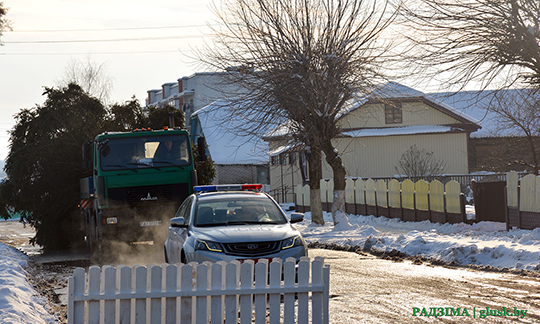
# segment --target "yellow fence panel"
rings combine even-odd
[[[536,195],[536,175],[530,174],[522,178],[520,184],[520,211],[534,212]]]
[[[517,208],[518,206],[518,190],[519,176],[517,172],[516,171],[512,171],[507,173],[506,177],[507,195],[507,203],[508,207],[513,207]]]
[[[365,204],[373,206],[378,205],[383,207],[404,208],[409,209],[428,210],[428,206],[433,211],[442,212],[446,211],[450,213],[461,213],[461,186],[457,181],[453,180],[444,185],[436,179],[430,183],[420,179],[416,184],[407,178],[401,183],[395,179],[390,180],[387,185],[385,181],[381,180],[376,181],[372,179],[365,180],[359,179],[346,179],[345,197],[347,203],[351,204],[355,203],[361,205]],[[521,187],[520,202],[521,210],[525,211],[540,212],[540,178],[533,175],[529,175],[521,179]],[[320,185],[321,199],[322,203],[333,203],[333,180],[321,180]],[[297,204],[301,206],[310,206],[310,186],[297,185],[295,189]],[[514,185],[517,173],[511,172],[507,178],[507,183]],[[509,201],[511,201],[512,194],[509,194]],[[513,189],[508,189],[510,193]]]
[[[357,179],[355,182],[355,189],[356,203],[359,204],[365,204],[364,194],[365,188],[365,181],[361,179]]]
[[[376,205],[375,192],[376,194],[376,184],[374,180],[373,179],[369,179],[365,181],[366,203],[366,204],[371,205]]]
[[[429,205],[428,204],[429,183],[424,180],[420,180],[416,182],[415,187],[416,205],[416,209],[423,210],[428,210]]]
[[[350,204],[354,204],[354,189],[355,191],[354,184],[354,180],[349,178],[347,180],[346,178],[345,197],[345,202]]]
[[[440,181],[436,180],[433,180],[429,185],[429,196],[430,206],[431,210],[439,212],[443,212],[445,211],[444,204],[444,186]]]
[[[378,180],[376,184],[377,196],[377,205],[382,207],[386,207],[388,206],[387,197],[387,186],[385,181],[383,180]]]
[[[403,208],[412,209],[414,209],[415,205],[415,198],[414,200],[415,192],[415,184],[411,180],[407,179],[403,181],[401,185],[402,189],[402,204]]]
[[[388,187],[388,205],[391,207],[396,208],[400,208],[401,206],[401,201],[400,197],[401,195],[400,188],[401,190],[400,182],[395,179],[393,179],[389,182]]]
[[[304,198],[303,185],[298,184],[295,188],[296,202],[297,205],[301,206],[305,206],[307,204],[304,202]]]
[[[460,200],[461,192],[461,187],[459,183],[455,180],[451,180],[445,185],[446,197],[446,208],[447,212],[452,213],[461,213],[461,198]]]
[[[328,188],[327,181],[326,181],[322,179],[320,181],[320,189],[321,201],[322,203],[326,203],[328,199],[327,200],[328,194]]]

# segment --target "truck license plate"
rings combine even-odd
[[[153,226],[157,226],[161,225],[161,221],[142,221],[144,222],[140,222],[140,226],[142,227]]]

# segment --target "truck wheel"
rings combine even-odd
[[[92,254],[95,242],[95,237],[93,233],[94,225],[94,220],[92,216],[92,212],[90,211],[86,211],[85,220],[85,236],[86,240],[85,241],[87,250]]]

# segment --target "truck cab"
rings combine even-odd
[[[83,144],[83,165],[92,169],[92,177],[81,179],[81,204],[86,230],[86,243],[92,250],[101,249],[105,242],[116,240],[123,242],[141,242],[152,241],[156,244],[161,244],[166,234],[168,221],[186,197],[192,193],[197,180],[188,131],[181,129],[165,129],[161,130],[137,130],[130,132],[109,132],[98,135],[94,140]]]

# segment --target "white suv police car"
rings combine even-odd
[[[170,221],[164,248],[166,262],[173,263],[182,263],[212,261],[210,262],[250,259],[254,260],[262,258],[270,259],[277,258],[285,259],[291,257],[298,259],[308,255],[307,247],[299,231],[291,224],[303,221],[303,213],[292,213],[290,222],[283,211],[273,198],[264,193],[258,192],[263,186],[259,184],[253,185],[232,185],[198,186],[194,187],[195,193],[188,197],[179,208],[175,216]]]

